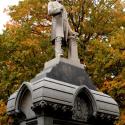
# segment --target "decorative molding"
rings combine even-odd
[[[46,101],[39,101],[41,102],[34,103],[32,107],[32,110],[36,112],[38,111],[38,112],[41,110],[37,111],[39,110],[35,110],[39,108],[42,109],[41,112],[42,114],[43,110],[46,111],[47,109],[51,109],[52,112],[59,112],[59,111],[63,113],[72,112],[72,106],[65,105],[57,103],[54,103]]]
[[[85,100],[81,97],[79,97],[81,96],[77,97],[74,104],[73,113],[73,119],[80,121],[87,121],[89,117],[90,110],[89,106],[91,105],[87,103],[89,102],[85,102],[87,101]]]
[[[110,121],[118,120],[118,117],[115,116],[110,114],[99,112],[98,112],[96,116],[97,121],[98,119],[100,120],[104,120],[107,121],[105,120]]]

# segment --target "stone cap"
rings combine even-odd
[[[35,114],[40,114],[44,111],[49,112],[55,113],[55,114],[59,112],[70,112],[70,118],[75,119],[73,120],[80,121],[89,122],[90,117],[91,118],[95,118],[93,119],[98,120],[115,121],[119,116],[119,109],[118,105],[114,99],[104,93],[89,89],[88,87],[84,85],[82,86],[78,86],[67,83],[52,79],[48,78],[45,78],[38,81],[31,83],[24,82],[17,92],[11,95],[9,99],[8,98],[7,111],[8,115],[12,115],[19,114],[24,110],[20,108],[21,106],[20,102],[26,102],[29,100],[26,100],[25,95],[27,95],[27,91],[28,92],[32,93],[30,94],[32,99],[31,106],[32,112],[35,112]],[[51,111],[45,110],[41,110],[44,109],[51,109]],[[21,114],[25,116],[26,116],[25,112]],[[79,110],[79,106],[80,108],[82,110]],[[79,114],[80,111],[80,116]]]
[[[32,108],[35,108],[39,106],[44,102],[51,102],[51,104],[58,104],[70,107],[72,107],[73,97],[73,95],[75,91],[78,86],[77,86],[63,82],[48,78],[44,78],[36,82],[32,83],[24,82],[18,90],[19,91],[17,91],[9,97],[7,105],[7,111],[8,115],[12,115],[17,114],[22,112],[20,108],[21,106],[21,102],[25,101],[25,95],[28,93],[26,92],[30,92],[32,97]]]
[[[7,112],[9,116],[10,114],[12,114],[10,115],[15,114],[15,105],[18,92],[17,90],[16,92],[11,95],[8,100],[7,107]]]
[[[96,88],[93,83],[91,79],[87,73],[84,68],[84,65],[77,62],[75,62],[70,59],[58,58],[56,58],[48,62],[46,62],[44,67],[43,71],[38,74],[37,75],[34,79],[31,80],[31,82],[34,82],[41,79],[42,78],[46,77],[57,80],[63,82],[68,83],[74,85],[81,86],[79,85],[84,85],[88,86],[89,90],[90,89],[96,90]]]
[[[89,89],[87,86],[83,85],[84,86],[80,86],[76,91],[74,95],[74,99],[73,104],[74,115],[73,115],[75,120],[86,121],[92,118],[96,119],[97,120],[101,120],[112,121],[112,122],[118,119],[119,117],[119,109],[118,105],[114,99],[110,96],[105,94],[104,93]],[[84,109],[83,111],[82,109],[80,113],[83,115],[79,115],[78,110],[79,107],[85,108]],[[81,105],[78,106],[78,104],[79,104]]]
[[[79,62],[79,60],[76,61],[75,59],[75,61],[71,59],[61,58],[55,58],[45,63],[44,68],[45,69],[49,68],[50,67],[54,66],[60,63],[61,62],[69,64],[74,66],[77,67],[84,69],[84,65]]]

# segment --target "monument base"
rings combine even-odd
[[[118,104],[109,96],[103,93],[97,91],[89,76],[86,72],[83,65],[76,61],[74,63],[72,59],[56,58],[44,64],[45,65],[43,71],[36,75],[36,77],[29,82],[24,82],[18,90],[13,94],[12,94],[8,100],[7,109],[7,113],[12,117],[17,120],[15,124],[22,125],[101,125],[99,124],[106,125],[113,125],[113,122],[117,119],[119,115],[119,111]]]
[[[81,86],[79,85],[85,85],[89,88],[93,90],[96,90],[96,88],[93,83],[89,76],[86,72],[84,68],[84,65],[79,63],[78,61],[74,61],[70,59],[60,58],[56,58],[48,62],[46,62],[44,67],[43,71],[38,74],[35,78],[30,81],[33,82],[45,77],[51,78],[57,80],[61,81],[75,85]]]

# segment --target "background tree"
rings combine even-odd
[[[119,104],[121,108],[121,117],[117,125],[125,125],[125,113],[124,109],[125,105],[125,92],[124,88],[125,82],[125,35],[125,21],[124,2],[117,0],[102,0],[98,1],[88,0],[65,0],[64,3],[69,13],[69,20],[72,27],[75,31],[79,33],[79,38],[78,42],[79,48],[79,57],[82,63],[86,64],[86,69],[89,74],[97,87],[102,91],[109,94],[116,99]],[[25,0],[20,2],[19,1],[19,5],[10,7],[8,13],[12,19],[6,26],[6,30],[0,36],[0,93],[0,121],[1,125],[7,125],[7,119],[5,110],[7,99],[22,83],[24,81],[28,81],[34,77],[37,73],[41,71],[45,61],[51,60],[54,56],[53,50],[50,41],[50,27],[51,25],[50,18],[47,14],[47,0]]]

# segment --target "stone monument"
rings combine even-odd
[[[51,37],[52,39],[52,43],[55,44],[55,57],[61,57],[59,56],[63,55],[62,45],[70,44],[69,45],[69,50],[68,54],[69,58],[71,58],[78,61],[78,54],[77,49],[76,38],[78,34],[79,33],[73,32],[73,31],[70,26],[68,21],[67,12],[65,8],[62,4],[63,0],[51,0],[48,4],[48,14],[52,16],[52,33]]]
[[[23,82],[19,89],[9,97],[7,105],[7,114],[13,118],[14,118],[14,124],[21,125],[101,125],[113,125],[114,121],[118,119],[119,115],[119,109],[118,105],[115,100],[108,95],[98,91],[96,87],[93,83],[89,76],[86,72],[83,65],[79,61],[77,49],[76,39],[76,35],[74,33],[70,33],[70,35],[66,37],[63,31],[62,36],[57,34],[54,38],[55,46],[55,59],[49,61],[45,63],[43,71],[38,74],[29,82]],[[62,32],[62,28],[65,32],[67,27],[68,32],[72,32],[67,19],[63,19],[65,14],[67,17],[66,11],[60,0],[54,1],[54,0],[49,2],[48,7],[49,14],[53,16],[53,20],[54,20],[53,24],[57,30],[53,32],[55,33]],[[61,48],[62,42],[69,42],[70,47],[69,48],[69,55],[68,59],[63,58],[61,57],[62,53],[62,49]],[[57,21],[62,24],[63,21],[65,28],[60,26]],[[53,8],[54,10],[51,9],[52,5],[57,5]]]

